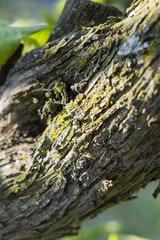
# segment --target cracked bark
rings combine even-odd
[[[87,26],[86,22],[83,29],[73,27],[69,32],[59,33],[58,38],[54,35],[56,30],[52,33],[52,41],[22,57],[10,72],[6,81],[0,88],[0,216],[0,240],[54,239],[70,234],[76,234],[80,225],[84,220],[95,216],[104,210],[124,201],[134,198],[134,193],[151,182],[159,178],[160,170],[160,126],[160,80],[159,76],[160,54],[160,33],[159,16],[160,6],[159,1],[140,0],[134,2],[127,12],[127,18],[113,17],[107,18],[96,26]],[[67,85],[68,102],[60,105],[52,112],[48,112],[48,119],[42,120],[43,107],[48,100],[47,95],[52,96],[54,86],[58,81],[63,82]],[[84,1],[79,1],[83,6]]]

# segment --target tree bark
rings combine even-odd
[[[55,34],[56,30],[52,33],[52,41],[46,44],[22,57],[10,72],[5,82],[0,88],[0,217],[0,239],[7,240],[52,240],[67,235],[77,233],[80,225],[84,220],[95,216],[104,210],[124,201],[135,199],[134,193],[151,182],[159,178],[160,170],[160,70],[160,4],[158,0],[136,0],[127,11],[127,17],[108,17],[96,26],[79,24],[83,29],[73,27],[67,32]],[[75,2],[67,0],[67,5]],[[84,1],[78,1],[83,5]]]

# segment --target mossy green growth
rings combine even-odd
[[[81,102],[82,100],[82,95],[80,95],[73,101],[63,106],[62,110],[60,111],[58,115],[53,118],[52,122],[49,123],[48,126],[44,132],[39,140],[39,142],[37,148],[38,152],[44,156],[45,154],[46,156],[46,151],[49,150],[53,143],[57,148],[61,149],[67,145],[73,136],[75,132],[78,128],[79,126],[74,123],[74,113]]]
[[[57,83],[56,81],[54,88],[53,86],[53,91],[57,100],[58,98],[63,106],[64,105],[68,103],[68,98],[67,87],[66,83],[62,81],[58,81]]]
[[[68,96],[66,83],[62,82],[63,81],[60,81],[56,82],[53,88],[49,90],[45,93],[45,98],[46,96],[47,100],[44,105],[40,114],[43,121],[44,122],[51,122],[51,120],[55,115],[59,109],[61,109],[62,106],[67,104],[68,100]]]

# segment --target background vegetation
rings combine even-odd
[[[145,190],[141,190],[137,195],[138,196],[137,200],[136,200],[121,204],[118,206],[108,210],[104,212],[99,216],[82,224],[82,228],[79,237],[67,237],[62,239],[65,240],[135,240],[160,240],[160,196],[157,200],[153,199],[152,194],[158,183],[151,183]],[[45,22],[53,28],[54,27],[59,15],[63,8],[65,0],[58,0],[60,1],[52,0],[20,0],[22,1],[14,0],[0,0],[0,14],[1,18],[7,18],[8,23],[13,23],[13,21],[15,25],[32,25],[41,22]],[[98,2],[110,4],[120,8],[124,10],[131,4],[131,0],[95,0]]]

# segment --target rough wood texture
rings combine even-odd
[[[67,34],[74,31],[79,30],[86,26],[88,26],[86,27],[98,25],[107,21],[108,17],[113,16],[122,16],[122,12],[118,9],[114,7],[100,4],[96,2],[92,2],[88,0],[67,0],[65,6],[61,15],[56,25],[56,26],[51,35],[50,40],[54,40],[58,38],[62,37]]]
[[[21,59],[10,73],[5,83],[0,89],[0,185],[0,239],[7,240],[49,240],[77,232],[81,222],[88,218],[93,217],[104,210],[121,202],[134,198],[133,194],[150,182],[159,178],[160,172],[160,73],[160,5],[159,1],[136,0],[128,11],[128,15],[125,19],[114,17],[104,23],[94,27],[89,27],[49,43],[31,52]]]

